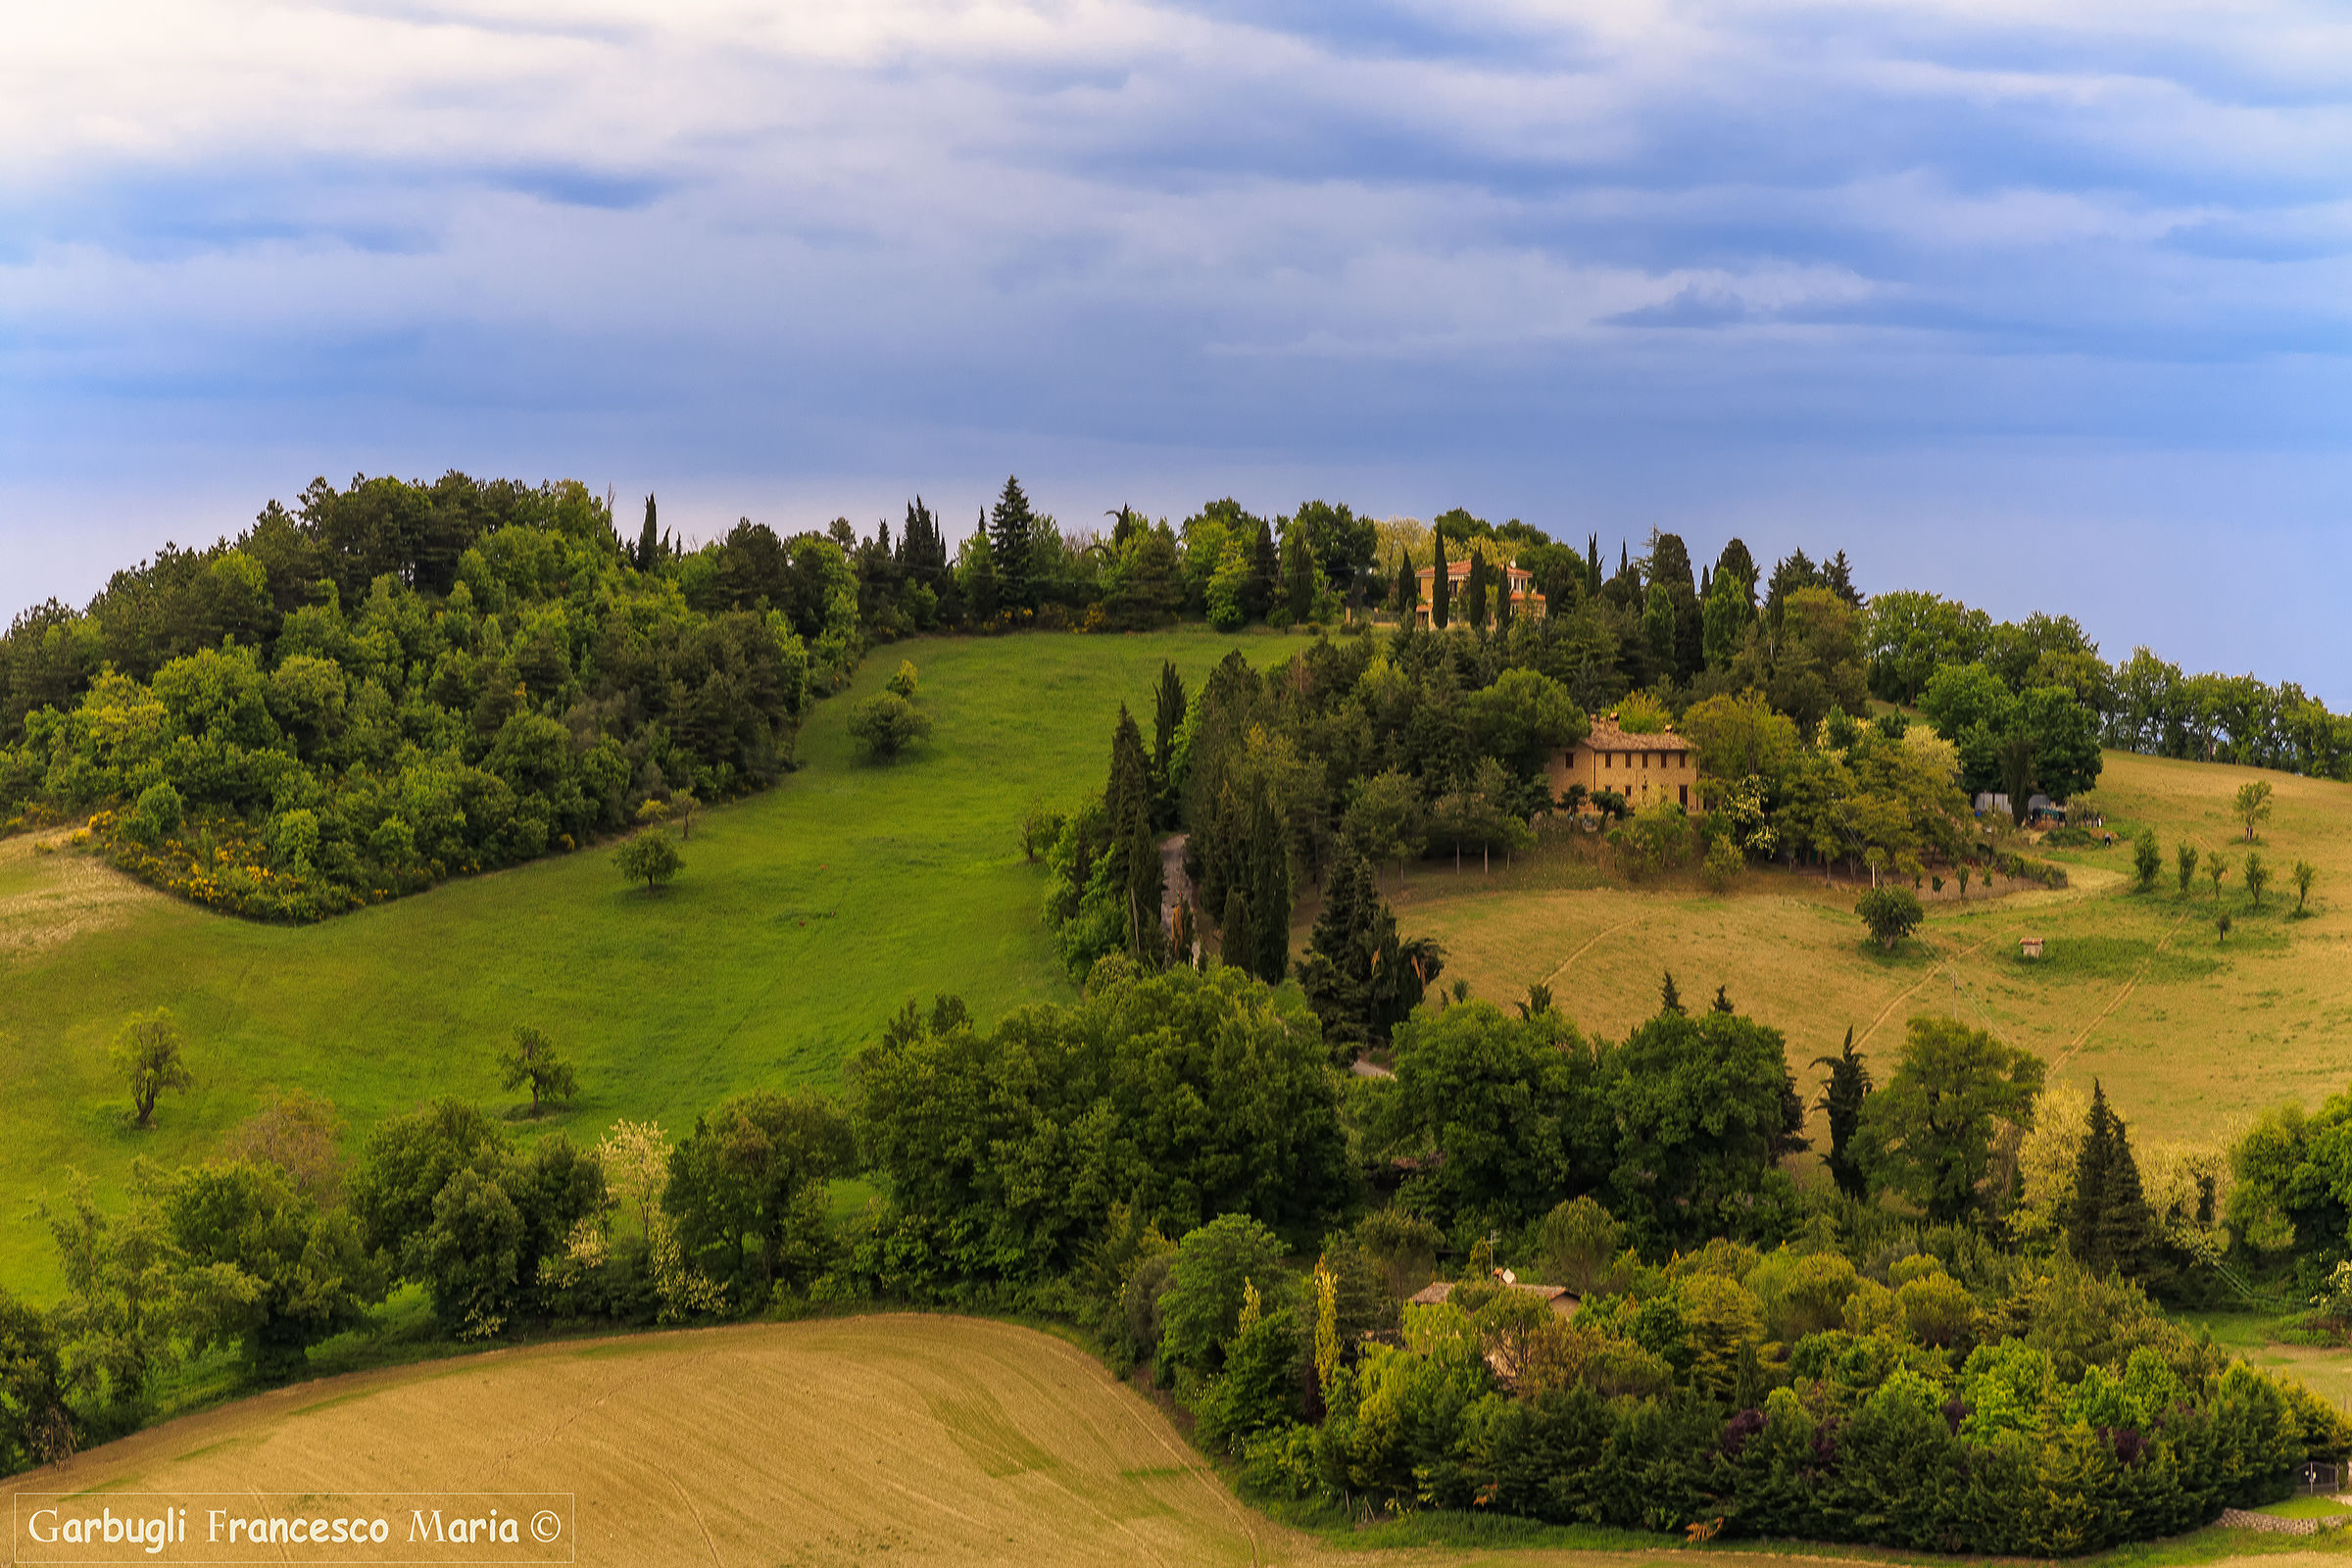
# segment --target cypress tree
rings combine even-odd
[[[1396,591],[1396,602],[1401,623],[1410,624],[1417,616],[1419,600],[1416,570],[1407,553],[1400,562]]]
[[[1495,600],[1494,620],[1494,628],[1498,634],[1508,629],[1512,614],[1511,593],[1509,568],[1507,564],[1495,573]]]
[[[1220,930],[1220,958],[1225,964],[1254,972],[1254,955],[1255,936],[1247,895],[1237,881],[1228,891]]]
[[[1678,985],[1669,969],[1663,972],[1661,991],[1661,1013],[1683,1014],[1686,1010],[1680,999]]]
[[[1590,534],[1586,564],[1586,592],[1588,597],[1597,595],[1602,583],[1597,534]]]
[[[1484,557],[1474,553],[1471,557],[1463,597],[1463,614],[1467,622],[1474,627],[1484,627],[1488,620],[1488,572]]]
[[[1853,1030],[1849,1024],[1839,1055],[1817,1058],[1814,1064],[1829,1066],[1830,1072],[1819,1106],[1828,1116],[1832,1145],[1826,1163],[1838,1189],[1851,1199],[1862,1200],[1868,1197],[1868,1185],[1852,1143],[1861,1118],[1864,1102],[1874,1088],[1864,1058],[1854,1051]]]
[[[1432,601],[1432,626],[1443,630],[1448,625],[1450,590],[1449,564],[1446,557],[1444,537],[1441,531],[1433,529],[1435,570],[1433,578]]]
[[[1271,529],[1266,523],[1259,521],[1252,552],[1250,572],[1245,587],[1245,611],[1250,619],[1264,620],[1271,609],[1278,572],[1277,553]]]
[[[639,539],[634,553],[633,564],[642,573],[654,569],[662,555],[657,524],[657,507],[655,495],[649,493],[645,501],[644,517]]]
[[[2113,1269],[2132,1278],[2146,1270],[2152,1238],[2152,1222],[2125,1126],[2105,1100],[2101,1083],[2096,1078],[2083,1145],[2077,1162],[2076,1191],[2067,1239],[2074,1255],[2088,1268],[2103,1273]]]
[[[1308,544],[1308,530],[1303,521],[1295,520],[1286,531],[1283,548],[1288,608],[1293,624],[1303,624],[1311,617],[1313,610],[1313,556]]]
[[[1155,789],[1154,819],[1162,827],[1174,824],[1176,800],[1172,771],[1174,740],[1185,719],[1187,700],[1183,682],[1172,662],[1164,661],[1155,694],[1155,728],[1152,758],[1152,773]]]
[[[1009,476],[987,522],[995,561],[999,596],[1006,609],[1035,609],[1036,601],[1031,571],[1034,516],[1029,503],[1015,476]]]
[[[1268,792],[1261,788],[1254,803],[1249,855],[1250,877],[1250,904],[1256,926],[1253,972],[1270,985],[1279,984],[1289,971],[1290,916],[1294,898],[1287,835]]]
[[[1000,583],[994,558],[994,550],[988,538],[986,514],[982,514],[976,540],[979,548],[972,567],[970,589],[970,610],[974,624],[985,627],[993,623],[997,616],[1001,600]]]
[[[1128,952],[1149,963],[1159,963],[1164,951],[1161,913],[1164,880],[1156,836],[1152,827],[1156,793],[1138,726],[1123,704],[1114,735],[1110,774],[1104,804],[1123,886]]]
[[[1325,1040],[1343,1059],[1371,1041],[1371,986],[1377,954],[1380,904],[1369,861],[1351,849],[1344,852],[1326,879],[1322,905],[1299,967],[1299,978],[1311,1005],[1322,1022]]]

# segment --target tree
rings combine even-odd
[[[898,668],[886,683],[886,690],[910,702],[915,698],[918,682],[918,672],[911,661],[902,660]]]
[[[1804,1105],[1788,1071],[1783,1034],[1747,1017],[1705,1010],[1693,1015],[1662,1010],[1602,1055],[1598,1102],[1616,1131],[1613,1139],[1587,1133],[1608,1157],[1609,1209],[1651,1244],[1693,1245],[1711,1236],[1753,1231],[1757,1200],[1777,1188],[1791,1202],[1795,1195],[1774,1168],[1782,1155],[1803,1147]]]
[[[1465,578],[1462,611],[1466,622],[1474,627],[1485,627],[1489,621],[1489,588],[1492,574],[1484,556],[1475,552],[1471,556],[1470,568]]]
[[[1854,1050],[1854,1032],[1849,1024],[1839,1055],[1816,1058],[1814,1065],[1830,1068],[1818,1107],[1828,1116],[1832,1145],[1825,1162],[1838,1189],[1847,1197],[1859,1200],[1868,1198],[1869,1182],[1856,1156],[1856,1133],[1873,1087],[1866,1060]]]
[[[56,1332],[47,1316],[0,1286],[0,1473],[10,1474],[69,1458],[77,1445],[74,1425],[65,1398],[65,1373]]]
[[[1684,1014],[1687,1010],[1681,1001],[1676,980],[1671,971],[1662,971],[1660,994],[1660,1009],[1662,1013]]]
[[[1296,519],[1285,529],[1281,550],[1286,607],[1291,623],[1303,625],[1313,616],[1316,566],[1306,525]]]
[[[2290,875],[2297,891],[2297,903],[2295,912],[2299,915],[2305,913],[2310,890],[2316,878],[2317,868],[2311,861],[2299,859],[2291,867]]]
[[[1325,1040],[1342,1056],[1365,1045],[1387,1043],[1394,1026],[1410,1015],[1443,966],[1443,950],[1428,939],[1400,939],[1393,912],[1380,899],[1372,866],[1360,853],[1344,853],[1326,878],[1323,902],[1298,970],[1301,985],[1323,1025]]]
[[[2271,869],[2259,851],[2249,850],[2245,858],[2243,868],[2243,877],[2253,907],[2259,911],[2263,893],[2271,878]]]
[[[1416,620],[1419,601],[1417,574],[1408,552],[1400,555],[1395,591],[1396,608],[1401,623],[1409,624]]]
[[[1114,733],[1109,778],[1104,799],[1104,813],[1111,837],[1112,869],[1118,880],[1126,951],[1154,965],[1165,954],[1161,913],[1164,897],[1164,875],[1152,819],[1157,794],[1139,729],[1124,704]]]
[[[1858,901],[1855,909],[1885,951],[1892,952],[1902,938],[1911,934],[1924,920],[1924,909],[1918,897],[1909,889],[1886,884],[1870,890]]]
[[[855,1143],[848,1118],[829,1101],[761,1090],[736,1097],[698,1118],[693,1132],[672,1151],[663,1206],[675,1221],[677,1238],[689,1258],[715,1280],[735,1284],[739,1305],[755,1308],[777,1284],[804,1284],[823,1271],[831,1244],[824,1214],[825,1183],[858,1168]]]
[[[1219,956],[1222,963],[1253,975],[1256,956],[1256,935],[1246,889],[1237,881],[1229,889],[1219,929]]]
[[[2216,851],[2207,856],[2205,866],[2206,874],[2212,886],[2214,899],[2218,906],[2220,887],[2231,868],[2230,860]]]
[[[1288,839],[1268,789],[1260,787],[1253,802],[1248,856],[1252,875],[1249,903],[1254,916],[1251,971],[1270,985],[1279,985],[1289,971],[1290,923],[1294,897]]]
[[[1254,544],[1250,554],[1248,571],[1243,590],[1246,616],[1252,620],[1264,620],[1272,609],[1279,568],[1278,552],[1270,525],[1260,519],[1254,522]]]
[[[1409,774],[1391,768],[1358,782],[1342,820],[1342,831],[1369,859],[1396,862],[1401,886],[1404,861],[1419,858],[1428,845],[1428,811],[1418,784]]]
[[[988,555],[993,565],[997,601],[1013,610],[1035,609],[1037,601],[1032,569],[1035,520],[1029,501],[1015,476],[1009,476],[987,519]]]
[[[174,1249],[157,1213],[152,1167],[135,1167],[131,1202],[119,1214],[101,1212],[88,1180],[70,1170],[63,1203],[38,1205],[54,1239],[66,1293],[52,1314],[66,1379],[81,1418],[105,1437],[135,1427],[146,1416],[154,1381],[179,1363],[174,1334],[180,1318]]]
[[[2185,897],[2198,864],[2199,851],[2184,840],[2176,847],[2176,861],[2180,895]]]
[[[1241,1334],[1244,1305],[1253,1290],[1261,1298],[1281,1288],[1287,1277],[1281,1263],[1285,1249],[1270,1228],[1244,1213],[1226,1213],[1186,1234],[1179,1243],[1159,1303],[1161,1335],[1158,1356],[1160,1376],[1172,1383],[1179,1371],[1207,1376],[1224,1370],[1228,1348]]]
[[[226,1158],[270,1165],[282,1171],[306,1197],[324,1208],[339,1205],[344,1179],[344,1163],[336,1143],[343,1126],[330,1101],[302,1089],[283,1092],[270,1088],[267,1104],[230,1134],[222,1147]]]
[[[1533,669],[1515,668],[1504,671],[1491,685],[1471,693],[1464,703],[1471,732],[1480,750],[1521,777],[1546,768],[1552,757],[1583,740],[1590,732],[1590,721],[1561,683]]]
[[[2134,840],[2133,855],[2133,867],[2139,890],[2143,893],[2151,890],[2162,868],[2162,858],[2159,844],[2153,828],[2143,828]]]
[[[358,1226],[346,1212],[320,1209],[276,1166],[240,1161],[183,1169],[162,1192],[159,1210],[178,1256],[182,1309],[192,1348],[238,1345],[250,1368],[266,1378],[280,1379],[299,1369],[310,1346],[358,1325],[383,1291],[382,1271],[363,1247]]]
[[[613,863],[630,882],[643,881],[651,893],[673,878],[682,867],[682,858],[675,842],[664,832],[656,829],[643,831],[624,841],[613,856]]]
[[[573,1067],[562,1057],[552,1041],[534,1027],[516,1025],[511,1044],[499,1058],[503,1087],[509,1089],[527,1084],[531,1095],[531,1115],[538,1115],[542,1098],[558,1102],[568,1102],[576,1096],[576,1077]]]
[[[1172,662],[1164,661],[1154,694],[1154,736],[1151,770],[1156,793],[1153,808],[1154,825],[1166,828],[1175,822],[1177,807],[1174,777],[1174,752],[1177,735],[1184,725],[1187,710],[1187,697],[1183,681]]]
[[[2133,1278],[2144,1272],[2155,1240],[2153,1220],[2143,1196],[2141,1180],[2124,1125],[2107,1102],[2096,1077],[2085,1134],[2076,1164],[2074,1200],[2068,1223],[2068,1245],[2076,1258],[2101,1275],[2113,1270]]]
[[[1476,1002],[1417,1015],[1396,1030],[1396,1078],[1378,1115],[1379,1146],[1412,1169],[1397,1201],[1453,1228],[1520,1227],[1550,1209],[1565,1196],[1596,1186],[1604,1168],[1609,1108],[1599,1090],[1592,1054],[1571,1024],[1554,1010],[1514,1018],[1487,1002]]]
[[[2274,787],[2270,780],[2255,780],[2242,785],[2236,791],[2233,804],[2233,811],[2244,823],[2244,843],[2254,844],[2257,825],[2272,817]]]
[[[863,745],[869,758],[878,761],[890,761],[909,745],[929,735],[933,724],[929,715],[896,691],[887,691],[861,701],[852,710],[848,722],[849,733]]]
[[[643,523],[632,561],[637,569],[642,572],[653,571],[662,556],[657,525],[657,506],[655,496],[649,492],[645,502]]]
[[[1431,607],[1431,623],[1434,628],[1443,629],[1447,626],[1449,614],[1450,579],[1444,532],[1440,529],[1432,529],[1434,568]]]
[[[2028,1127],[2047,1069],[2041,1059],[1951,1018],[1920,1016],[1908,1020],[1905,1059],[1892,1078],[1866,1100],[1858,1130],[1860,1166],[1874,1186],[1889,1189],[1920,1207],[1930,1224],[1957,1224],[1988,1199],[1981,1190],[1992,1168],[1996,1142],[2006,1129]]]
[[[1590,1194],[1558,1203],[1543,1220],[1538,1248],[1547,1281],[1566,1287],[1582,1298],[1603,1289],[1625,1248],[1624,1228]]]
[[[159,1009],[131,1017],[118,1035],[112,1050],[113,1062],[125,1079],[132,1099],[138,1127],[148,1127],[158,1099],[165,1089],[187,1089],[193,1082],[183,1058],[184,1040],[167,1009]]]

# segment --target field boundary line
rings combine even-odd
[[[2184,909],[2147,956],[2143,959],[2118,994],[2090,1020],[2050,1064],[2052,1072],[2062,1066],[2076,1054],[2095,1030],[2136,988],[2157,956],[2164,952],[2186,918],[2188,912]]]
[[[1890,1000],[1855,1042],[1856,1050],[1866,1043],[1894,1008],[1936,980],[1938,976],[1948,969],[1956,986],[1958,982],[1957,971],[1953,966],[1958,958],[1972,956],[1994,939],[1988,934],[1972,947],[1953,955],[1940,956],[1929,973]]]
[[[1638,916],[1630,916],[1624,920],[1596,932],[1572,953],[1540,983],[1547,986],[1554,980],[1564,974],[1568,967],[1604,938],[1637,923]]]

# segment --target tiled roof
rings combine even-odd
[[[1623,732],[1611,721],[1605,718],[1595,721],[1591,736],[1582,744],[1588,749],[1598,752],[1674,752],[1689,751],[1692,745],[1690,739],[1670,731],[1648,734]]]
[[[1427,1305],[1440,1304],[1446,1300],[1455,1287],[1454,1282],[1435,1282],[1408,1298],[1408,1304]],[[1510,1289],[1536,1296],[1547,1301],[1571,1295],[1565,1287],[1522,1282],[1511,1282]]]

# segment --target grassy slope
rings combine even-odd
[[[843,1058],[907,998],[960,992],[984,1019],[1024,1001],[1071,994],[1037,914],[1043,876],[1020,856],[1016,822],[1033,796],[1066,806],[1102,780],[1119,704],[1147,705],[1164,656],[1194,683],[1235,643],[1202,631],[1159,635],[923,642],[876,654],[848,696],[819,705],[801,741],[802,770],[771,792],[700,817],[678,881],[654,898],[623,885],[601,851],[542,861],[305,928],[261,926],[206,913],[139,888],[75,855],[35,856],[27,840],[0,843],[0,1079],[15,1102],[0,1149],[0,1195],[53,1192],[69,1165],[119,1191],[136,1154],[176,1162],[206,1156],[273,1083],[326,1094],[357,1128],[447,1091],[505,1105],[491,1058],[514,1023],[535,1022],[574,1055],[584,1095],[557,1124],[593,1139],[616,1116],[657,1117],[675,1132],[723,1094],[754,1085],[835,1086]],[[168,1004],[191,1038],[196,1087],[165,1099],[152,1133],[132,1129],[105,1047],[128,1012]],[[891,767],[862,762],[845,732],[849,703],[877,689],[903,656],[915,661],[938,726],[932,740]],[[0,1205],[0,1281],[39,1297],[54,1289],[54,1265],[40,1229],[14,1200]],[[1254,656],[1285,658],[1296,641],[1262,636],[1248,643]]]
[[[1596,1551],[1638,1540],[1619,1532],[1552,1530],[1506,1521],[1427,1515],[1370,1532],[1302,1533],[1242,1505],[1158,1411],[1069,1344],[1012,1325],[951,1317],[889,1315],[549,1345],[297,1386],[174,1421],[19,1480],[25,1491],[303,1494],[450,1491],[573,1493],[579,1565],[799,1562],[1252,1564],[1550,1564],[1625,1568],[1688,1554],[1669,1540]],[[2284,1540],[2207,1530],[2180,1543],[2088,1559],[2120,1568],[2217,1561],[2258,1552],[2286,1565],[2342,1560]],[[1820,1562],[1953,1562],[1893,1553],[1740,1544],[1708,1554]]]
[[[2260,914],[2251,912],[2235,870],[2224,888],[2235,924],[2225,948],[2215,936],[2210,886],[2201,876],[2186,901],[2172,892],[2171,846],[2181,836],[2244,860],[2228,806],[2247,770],[2109,754],[2099,793],[2112,825],[2127,833],[2152,822],[2167,852],[2166,879],[2152,896],[2128,891],[2130,847],[2066,854],[2075,885],[2066,891],[1932,896],[1924,935],[1889,956],[1870,945],[1851,911],[1857,889],[1775,871],[1751,871],[1730,895],[1593,887],[1582,867],[1538,860],[1480,889],[1477,873],[1416,872],[1399,908],[1405,926],[1440,936],[1476,994],[1503,1002],[1548,976],[1565,1011],[1587,1027],[1619,1036],[1656,1006],[1661,970],[1671,969],[1691,1006],[1725,984],[1736,1004],[1788,1033],[1791,1059],[1812,1079],[1811,1059],[1834,1051],[1850,1023],[1885,1076],[1899,1053],[1902,1021],[1913,1012],[1951,1011],[2043,1054],[2063,1082],[2100,1077],[2137,1136],[2162,1140],[2218,1139],[2263,1106],[2289,1098],[2313,1104],[2352,1080],[2352,786],[2271,774],[2280,800],[2260,847],[2278,873]],[[2321,866],[2311,919],[2286,919],[2285,865],[2302,857]],[[2018,937],[2043,936],[2047,956],[2037,965],[2017,957]]]

